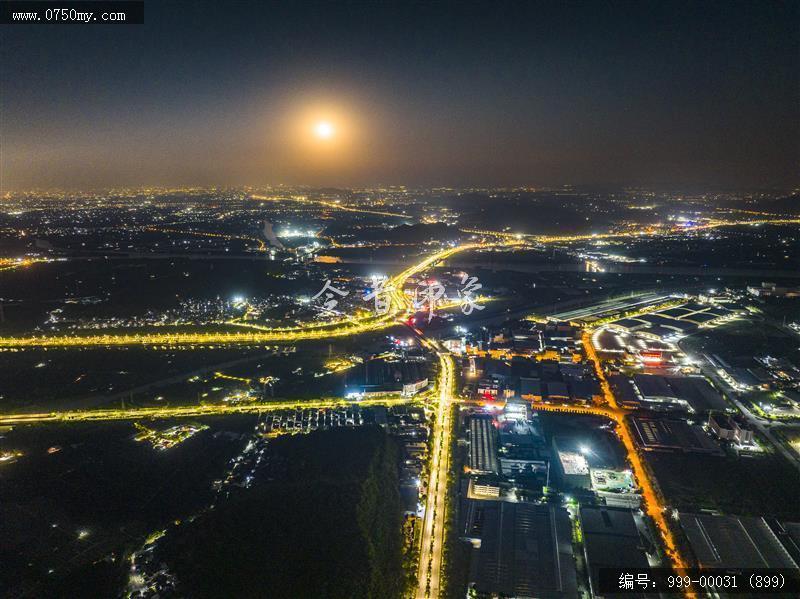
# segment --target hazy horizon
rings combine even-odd
[[[301,185],[352,188],[393,184],[420,187],[555,187],[563,185],[723,188],[791,188],[798,185],[800,36],[798,4],[726,3],[567,5],[507,3],[453,5],[323,4],[296,6],[240,3],[199,5],[171,2],[147,5],[145,25],[5,27],[0,55],[0,191],[59,188]],[[332,122],[337,133],[324,144],[312,137],[310,126],[319,119]]]

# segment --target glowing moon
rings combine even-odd
[[[325,121],[321,121],[316,124],[314,128],[314,132],[317,137],[321,139],[327,139],[331,138],[335,134],[335,130],[333,126],[330,122]]]

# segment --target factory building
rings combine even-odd
[[[487,415],[473,415],[470,419],[469,427],[470,431],[470,441],[469,464],[470,471],[476,474],[499,474],[499,468],[497,453],[497,431],[492,417]]]
[[[546,599],[574,598],[578,595],[576,573],[571,538],[572,531],[568,513],[564,508],[550,505],[488,501],[471,501],[467,511],[465,537],[473,543],[469,580],[470,595],[480,597],[534,597]]]

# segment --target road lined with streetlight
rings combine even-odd
[[[323,409],[340,408],[356,405],[365,407],[376,406],[391,406],[409,404],[416,400],[408,397],[394,396],[371,399],[363,399],[356,402],[340,398],[326,398],[314,400],[258,401],[251,402],[174,406],[109,409],[99,409],[36,413],[0,414],[0,426],[88,421],[98,421],[156,419],[214,416],[302,409]]]
[[[608,417],[617,423],[616,431],[624,447],[636,481],[641,490],[647,512],[658,529],[662,539],[666,553],[678,573],[683,575],[688,567],[680,553],[674,536],[665,516],[665,508],[660,501],[653,484],[635,445],[631,431],[625,416],[626,411],[620,407],[612,391],[592,341],[592,330],[586,329],[583,335],[583,345],[588,359],[594,364],[596,375],[601,385],[602,393],[607,405],[606,413]]]
[[[444,249],[422,260],[389,280],[386,286],[392,297],[389,310],[384,314],[372,315],[325,323],[310,323],[293,327],[262,329],[245,332],[218,331],[214,332],[197,331],[160,333],[119,333],[99,335],[65,335],[14,337],[0,337],[0,348],[49,347],[215,345],[242,345],[285,341],[289,342],[355,335],[380,330],[394,325],[397,318],[410,311],[411,306],[403,292],[403,287],[410,277],[458,252],[495,247],[519,247],[531,242],[548,244],[598,239],[627,238],[677,234],[726,226],[777,224],[800,224],[800,219],[772,218],[746,221],[714,221],[696,225],[663,229],[653,227],[619,232],[557,236],[516,234],[500,231],[464,230],[475,235],[493,237],[494,241],[463,244]],[[16,268],[18,262],[0,258],[0,266],[7,264],[7,268]],[[358,210],[354,208],[325,202],[327,207],[343,210]]]
[[[422,338],[423,344],[436,353],[439,358],[440,370],[437,386],[438,398],[434,419],[429,479],[426,491],[427,496],[423,518],[418,569],[418,582],[416,597],[422,599],[439,596],[441,585],[441,576],[447,517],[448,479],[450,464],[452,433],[452,419],[451,406],[456,384],[455,363],[451,355],[436,342]]]
[[[106,346],[254,345],[262,343],[292,342],[350,336],[377,331],[396,325],[397,319],[411,313],[413,306],[411,300],[404,294],[404,286],[409,278],[458,252],[495,245],[490,242],[449,247],[427,257],[388,280],[385,286],[390,298],[389,309],[383,314],[371,314],[367,316],[344,319],[326,323],[312,323],[302,326],[242,331],[177,331],[165,333],[129,333],[94,335],[61,335],[18,337],[0,337],[0,348],[44,348]]]

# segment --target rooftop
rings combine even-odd
[[[480,502],[481,513],[473,515],[482,519],[480,548],[476,552],[470,579],[479,593],[489,593],[512,597],[570,598],[577,596],[577,585],[571,538],[571,525],[567,511],[561,507],[523,503],[491,502]]]
[[[699,565],[704,568],[798,568],[798,564],[791,557],[763,518],[719,515],[680,513],[680,522]]]

